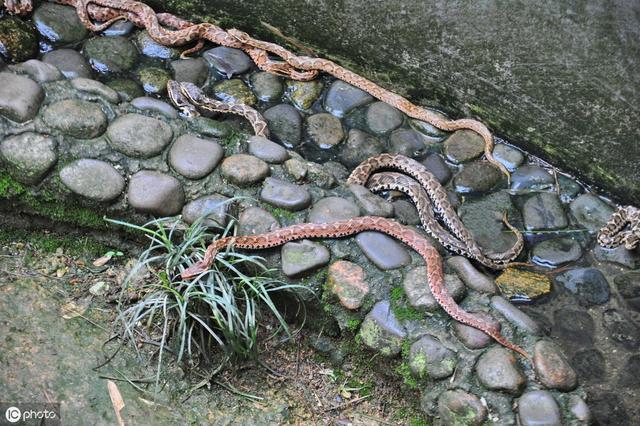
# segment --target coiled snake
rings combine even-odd
[[[640,209],[632,206],[622,206],[615,211],[610,219],[598,233],[597,240],[600,245],[607,248],[614,248],[623,245],[629,250],[635,249],[640,243]]]

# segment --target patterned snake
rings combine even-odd
[[[624,244],[626,249],[631,250],[637,247],[640,243],[640,209],[632,206],[624,206],[618,208],[612,215],[611,219],[600,230],[597,236],[597,240],[600,245],[607,248],[614,248]]]

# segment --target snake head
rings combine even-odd
[[[200,115],[195,106],[191,102],[184,94],[182,90],[182,85],[186,83],[181,83],[174,80],[169,80],[167,84],[167,88],[168,96],[173,104],[180,110],[181,114],[187,117],[195,117]]]
[[[198,104],[202,102],[202,98],[205,96],[203,90],[195,84],[188,82],[179,82],[181,92],[191,103]]]
[[[233,28],[227,30],[227,33],[238,40],[239,41],[243,43],[247,43],[250,39],[250,36],[246,33],[237,29]]]

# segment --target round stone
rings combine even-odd
[[[250,83],[254,93],[259,100],[265,102],[272,102],[280,100],[284,91],[283,85],[280,77],[267,72],[256,72],[250,76]]]
[[[186,59],[181,59],[175,60],[170,63],[170,68],[172,72],[174,80],[181,82],[189,82],[200,86],[205,83],[208,73],[207,65],[202,58],[190,58]]]
[[[168,103],[152,97],[142,96],[131,100],[131,105],[139,110],[148,111],[161,114],[168,118],[174,119],[178,118],[178,114],[175,108],[174,108]]]
[[[60,45],[74,43],[82,40],[87,36],[88,31],[80,21],[75,8],[57,4],[46,2],[40,5],[33,13],[33,21],[40,34],[45,38],[56,45]]]
[[[625,388],[636,389],[640,389],[640,379],[637,375],[628,373],[633,372],[637,372],[640,367],[640,355],[635,354],[627,358],[624,366],[621,371],[618,378],[618,385]]]
[[[348,261],[340,260],[335,262],[328,268],[327,285],[327,289],[332,293],[337,296],[341,304],[348,309],[354,310],[359,308],[370,291],[370,287],[366,280],[366,276],[363,268],[356,264]]]
[[[115,36],[113,37],[95,37],[88,40],[84,43],[83,49],[83,53],[88,59],[92,67],[99,72],[104,73],[118,73],[130,70],[134,67],[138,59],[138,53],[134,44],[125,37]]]
[[[199,116],[191,118],[188,123],[190,128],[204,136],[219,138],[225,138],[231,134],[231,127],[225,123],[206,117]]]
[[[515,268],[508,267],[495,279],[495,283],[499,288],[502,295],[512,300],[523,302],[532,301],[551,292],[551,280],[547,275]]]
[[[124,78],[122,79],[117,79],[109,80],[106,84],[111,88],[118,93],[119,98],[123,101],[130,101],[136,98],[142,97],[144,94],[144,92],[138,83],[133,80]]]
[[[525,165],[518,168],[511,176],[511,189],[516,190],[546,190],[552,188],[555,184],[554,177],[545,169],[536,165]]]
[[[307,127],[307,131],[312,141],[321,148],[325,149],[333,147],[339,144],[344,139],[344,130],[343,132],[341,121],[333,115],[326,113],[320,113],[309,116],[306,123]]]
[[[183,207],[185,199],[184,191],[180,182],[175,178],[169,175],[154,171],[144,170],[134,174],[130,180],[127,197],[130,205],[137,211],[151,214],[157,216],[172,216],[178,214]]]
[[[22,62],[35,57],[38,52],[38,37],[32,25],[16,17],[10,16],[6,16],[0,19],[0,59],[4,58],[6,60],[16,62]]]
[[[16,181],[29,185],[34,185],[40,182],[47,174],[57,161],[56,142],[50,138],[36,133],[26,132],[13,136],[7,137],[0,142],[0,155],[7,170]]]
[[[448,137],[444,143],[444,152],[448,159],[453,162],[458,164],[470,161],[479,157],[484,153],[485,145],[484,139],[476,132],[469,130],[458,130]]]
[[[260,193],[260,199],[274,206],[288,210],[293,211],[301,210],[307,207],[311,204],[311,196],[307,189],[301,186],[275,178],[266,178],[263,184],[263,187]]]
[[[455,370],[457,363],[457,358],[455,353],[451,350],[447,348],[438,340],[432,336],[427,335],[422,337],[411,345],[409,353],[408,362],[410,368],[413,375],[419,378],[430,378],[438,380],[451,376]]]
[[[180,53],[179,49],[174,48],[167,46],[161,44],[152,39],[147,31],[144,30],[139,32],[136,37],[136,43],[141,53],[148,57],[163,59],[175,59],[179,57]]]
[[[465,284],[469,287],[479,292],[486,293],[496,293],[498,289],[494,282],[491,278],[477,270],[469,261],[466,257],[458,256],[453,256],[446,260],[447,264],[451,267]]]
[[[70,79],[79,77],[86,78],[91,78],[93,74],[91,67],[83,55],[72,49],[57,49],[50,52],[45,53],[42,58],[43,62],[50,64],[58,68],[66,78]]]
[[[427,150],[424,136],[420,133],[412,129],[397,129],[392,132],[389,137],[390,152],[406,156],[412,158],[421,158],[426,154]]]
[[[66,99],[52,104],[45,109],[43,116],[44,122],[49,126],[65,134],[76,138],[87,139],[95,138],[103,133],[107,127],[108,121],[106,116],[98,104],[77,99]]]
[[[110,201],[118,197],[123,191],[125,184],[124,179],[112,165],[103,161],[92,159],[79,159],[65,166],[59,173],[60,179],[64,185],[76,194],[92,200],[103,202]]]
[[[518,400],[518,415],[519,423],[523,426],[538,426],[542,425],[549,426],[562,426],[562,416],[560,410],[551,393],[545,390],[536,390],[524,393]]]
[[[239,49],[220,46],[206,51],[202,54],[206,61],[222,75],[229,79],[236,74],[241,74],[249,70],[253,65],[252,59]]]
[[[352,184],[347,186],[354,196],[358,205],[360,208],[363,215],[370,216],[392,217],[394,214],[393,204],[368,190],[365,186]]]
[[[502,315],[511,323],[515,325],[520,329],[528,333],[535,335],[540,335],[542,331],[540,326],[530,317],[522,311],[502,297],[500,296],[493,296],[491,299],[491,306]]]
[[[622,311],[614,308],[605,310],[602,315],[602,322],[607,335],[613,341],[629,351],[637,352],[640,347],[640,328]]]
[[[421,266],[408,271],[403,280],[403,286],[409,304],[414,308],[431,312],[440,308],[439,304],[435,299],[430,288],[427,284],[428,280],[426,268]],[[449,293],[456,301],[460,301],[465,294],[465,287],[461,280],[455,275],[445,274],[445,284]]]
[[[359,334],[362,340],[363,344],[372,350],[377,352],[384,356],[391,357],[397,355],[401,351],[403,339],[406,337],[406,331],[402,325],[395,316],[391,308],[389,301],[383,300],[375,304],[371,311],[367,314],[360,327]]]
[[[292,106],[288,104],[280,104],[266,110],[263,115],[267,122],[272,137],[277,141],[283,144],[286,148],[291,148],[299,145],[301,139],[302,125],[302,119],[298,111]]]
[[[552,230],[565,228],[569,223],[561,202],[557,194],[549,193],[537,193],[529,198],[525,203],[523,207],[523,217],[526,230]]]
[[[618,275],[614,278],[614,282],[620,295],[624,300],[628,306],[630,308],[637,312],[640,312],[640,272],[629,272]]]
[[[571,395],[569,398],[569,410],[574,417],[579,421],[585,424],[592,424],[592,418],[590,410],[584,400],[577,395]]]
[[[44,98],[44,93],[40,86],[32,80],[26,77],[6,72],[0,72],[0,114],[13,121],[22,123],[33,119],[37,113]]]
[[[248,141],[248,150],[250,154],[255,156],[268,163],[277,164],[281,164],[289,158],[289,155],[286,150],[278,144],[260,136],[251,136]]]
[[[174,170],[186,177],[192,179],[199,179],[207,175],[213,171],[224,155],[224,150],[219,144],[213,141],[200,138],[193,135],[188,134],[178,137],[169,151],[168,158],[169,163]]]
[[[367,93],[351,85],[340,80],[335,80],[331,85],[325,97],[324,104],[325,110],[338,117],[342,117],[343,116],[353,109],[359,106],[364,105],[372,101],[373,97]]]
[[[614,209],[595,195],[591,194],[582,194],[573,201],[571,202],[570,207],[571,212],[578,222],[587,229],[592,232],[597,232],[611,217],[614,211]]]
[[[378,232],[366,231],[358,234],[355,238],[356,242],[368,259],[376,265],[379,269],[384,270],[396,269],[409,264],[411,262],[411,258],[408,252],[401,244],[391,237],[385,234]]]
[[[611,249],[605,248],[597,244],[593,249],[592,252],[594,256],[598,261],[615,263],[622,266],[632,269],[636,269],[636,268],[640,262],[640,252],[633,250],[629,250],[623,245]]]
[[[368,106],[366,114],[366,121],[369,128],[372,132],[382,134],[393,130],[401,125],[403,121],[403,115],[400,111],[384,102],[374,102]]]
[[[182,219],[187,223],[191,224],[202,219],[202,224],[209,227],[217,227],[224,228],[228,221],[228,214],[230,205],[229,198],[219,194],[211,195],[199,198],[185,205],[182,211]]]
[[[486,388],[490,390],[504,392],[517,395],[522,391],[526,381],[525,377],[517,366],[515,358],[511,351],[501,347],[495,347],[487,350],[479,359],[475,367],[478,378],[481,384]]]
[[[241,79],[233,79],[229,80],[225,80],[219,83],[214,86],[214,95],[221,100],[228,103],[232,103],[250,105],[254,105],[257,101],[256,97],[246,84]]]
[[[114,120],[108,128],[106,133],[110,144],[113,148],[122,153],[131,157],[150,158],[162,152],[172,139],[173,133],[170,126],[160,120],[138,114],[131,113],[123,115]]]
[[[568,203],[576,198],[580,193],[584,192],[582,186],[575,180],[566,176],[562,175],[557,175],[558,182],[560,189],[560,197],[563,203]]]
[[[343,144],[339,155],[339,159],[341,163],[350,168],[353,168],[368,158],[376,156],[384,151],[384,146],[380,140],[374,136],[357,129],[351,129],[348,134],[347,141]]]
[[[261,181],[269,175],[270,170],[267,163],[254,156],[245,154],[237,154],[226,158],[222,163],[221,168],[221,174],[233,183],[237,185],[250,185]]]
[[[583,252],[579,243],[570,238],[556,238],[554,239],[546,240],[539,243],[532,249],[532,261],[537,264],[549,267],[556,267],[567,263],[576,261],[581,258]]]
[[[590,306],[604,304],[609,300],[610,294],[609,286],[608,282],[600,270],[593,268],[575,268],[555,276],[555,280],[562,285],[571,293],[576,295],[579,303],[584,306]]]
[[[606,379],[607,370],[606,367],[606,362],[603,353],[595,348],[593,349],[587,349],[578,351],[572,358],[571,365],[575,370],[576,374],[580,377],[580,382],[590,382],[596,384],[601,382]]]
[[[593,319],[586,311],[571,309],[561,309],[554,312],[554,318],[553,322],[552,335],[560,341],[577,348],[586,347],[592,347],[595,333],[595,324]]]
[[[548,388],[555,389],[565,392],[575,389],[578,383],[576,373],[558,347],[552,342],[545,340],[540,340],[535,344],[533,358],[533,362],[536,372],[536,376],[541,383]]]
[[[259,207],[249,207],[241,213],[238,219],[238,235],[255,235],[270,232],[280,227],[276,218],[271,213],[264,209]]]
[[[168,82],[171,78],[170,74],[164,69],[159,67],[149,66],[140,68],[136,73],[136,75],[144,91],[149,94],[157,95],[166,93],[166,87]]]
[[[421,162],[429,172],[431,172],[441,184],[445,185],[451,178],[452,174],[451,171],[441,156],[437,152],[429,155],[423,160]]]
[[[44,83],[61,80],[61,79],[65,78],[57,67],[35,59],[31,59],[27,61],[10,67],[11,70],[19,74],[25,74],[33,80],[39,83]]]
[[[96,80],[78,77],[71,80],[71,85],[77,90],[86,93],[98,96],[114,104],[119,102],[119,96],[117,92],[108,86]]]
[[[397,200],[393,201],[394,213],[396,219],[401,223],[407,225],[419,225],[421,222],[418,212],[415,206],[411,203],[405,200]]]
[[[360,215],[360,211],[357,205],[351,201],[338,197],[328,197],[320,200],[314,204],[308,215],[307,221],[311,223],[323,223],[339,221],[353,218]]]
[[[119,20],[110,25],[108,28],[102,31],[103,35],[111,37],[116,36],[126,36],[130,35],[133,30],[134,30],[135,26],[132,22],[124,20]]]
[[[477,194],[487,192],[498,184],[503,176],[499,170],[494,166],[487,162],[477,161],[465,165],[461,171],[455,176],[453,181],[456,192],[461,193]]]
[[[287,94],[292,103],[298,108],[302,110],[309,110],[319,96],[322,90],[323,85],[321,80],[305,81],[287,80]]]
[[[493,338],[480,330],[474,327],[455,321],[453,324],[454,331],[459,340],[463,343],[464,346],[470,349],[479,349],[487,347],[494,342]],[[501,326],[500,322],[488,313],[480,311],[481,312],[473,312],[474,316],[483,321],[500,330]]]
[[[330,257],[330,253],[328,249],[321,244],[307,240],[300,240],[302,241],[290,242],[283,245],[281,253],[282,259],[282,273],[288,277],[295,277],[315,270],[329,263]]]
[[[505,144],[498,144],[494,146],[493,153],[494,158],[501,163],[511,172],[517,169],[524,161],[524,154],[519,150],[515,148]]]
[[[485,423],[487,416],[487,409],[478,397],[461,389],[446,390],[439,396],[438,403],[438,413],[443,425],[453,425],[480,426]]]

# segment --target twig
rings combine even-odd
[[[333,407],[329,407],[322,412],[326,412],[336,410],[341,410],[347,407],[358,403],[372,396],[370,393],[369,395],[365,395]]]

